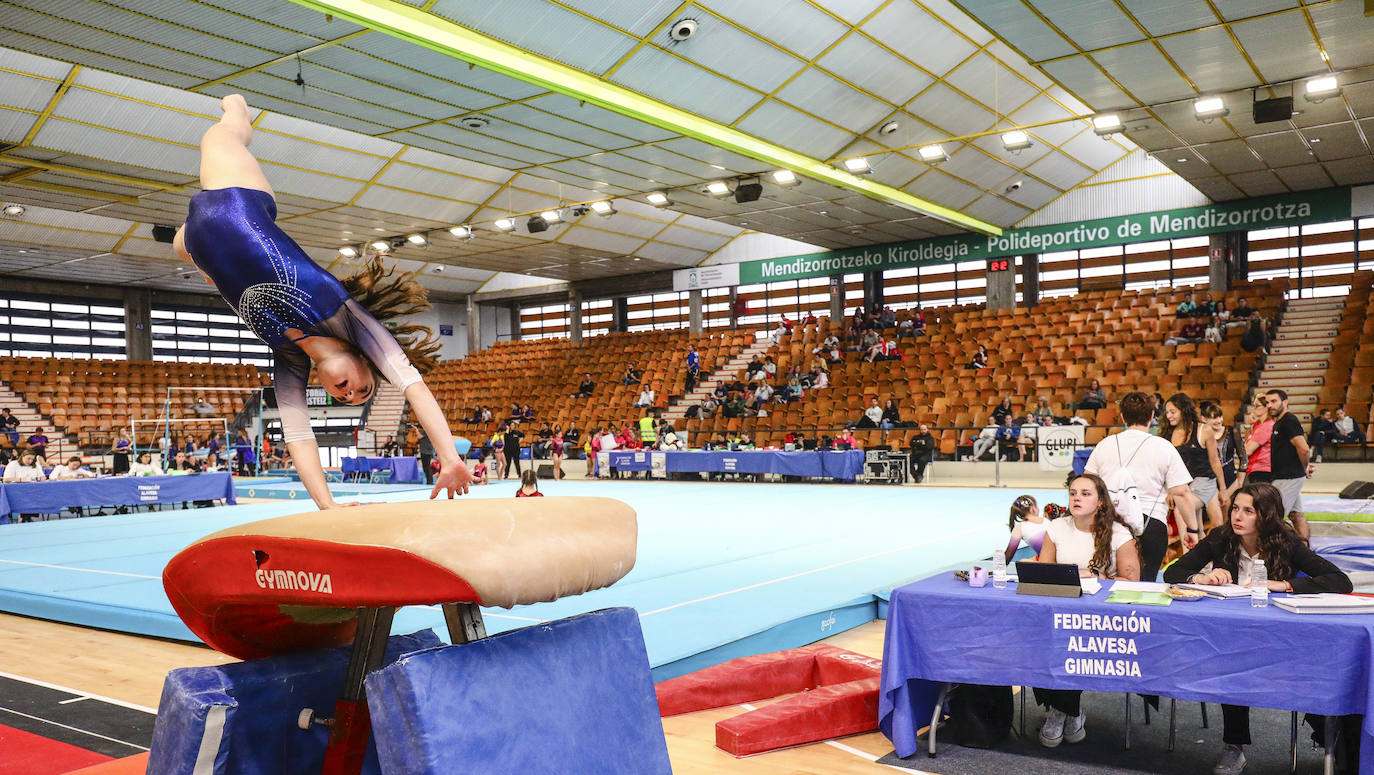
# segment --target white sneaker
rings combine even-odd
[[[1067,718],[1064,724],[1063,735],[1064,740],[1070,744],[1081,742],[1086,736],[1085,726],[1086,716],[1082,711],[1075,717]]]
[[[1213,770],[1214,775],[1240,775],[1246,768],[1246,759],[1242,747],[1238,745],[1226,744],[1221,756]]]
[[[1039,734],[1039,739],[1043,747],[1053,748],[1059,746],[1063,739],[1066,716],[1063,712],[1051,707],[1046,709],[1046,717]]]

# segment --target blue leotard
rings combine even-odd
[[[312,362],[296,342],[308,336],[333,336],[357,346],[384,377],[401,390],[422,380],[390,332],[347,293],[340,281],[313,261],[302,248],[275,224],[276,208],[274,197],[264,191],[242,188],[204,190],[192,197],[184,233],[185,247],[198,268],[209,277],[223,297],[256,336],[273,349],[277,360],[274,378],[285,442],[313,439],[304,397]]]

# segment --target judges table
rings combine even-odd
[[[224,499],[228,504],[237,503],[231,475],[225,471],[208,473],[138,477],[113,477],[21,483],[0,484],[0,516],[16,513],[53,514],[75,507],[126,506]]]
[[[767,450],[737,451],[617,451],[598,453],[595,466],[599,474],[605,466],[618,471],[647,471],[667,473],[726,473],[771,474],[804,477],[821,477],[852,481],[863,469],[864,453],[858,450],[836,451],[789,451]]]
[[[1156,694],[1181,700],[1230,703],[1327,715],[1364,714],[1360,773],[1374,775],[1374,716],[1371,657],[1374,647],[1374,615],[1298,615],[1276,607],[1253,608],[1248,599],[1174,602],[1169,607],[1107,603],[1111,582],[1095,595],[1075,599],[1019,595],[1013,582],[1005,589],[971,588],[948,572],[894,590],[889,604],[879,702],[880,729],[893,743],[899,757],[917,752],[917,730],[930,724],[942,683],[1037,686],[1051,688]]]
[[[425,479],[420,469],[417,458],[406,456],[397,457],[342,457],[340,463],[341,472],[346,478],[352,474],[368,475],[375,470],[390,470],[389,483],[424,483]]]

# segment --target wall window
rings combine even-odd
[[[564,304],[524,307],[520,311],[520,339],[566,338],[569,334],[570,326],[570,304]]]
[[[90,300],[11,293],[0,292],[0,356],[123,359],[127,357],[124,308],[110,301]]]
[[[199,362],[235,364],[240,363],[251,364],[270,371],[274,363],[271,349],[260,341],[231,310],[162,305],[154,304],[150,312],[153,355],[155,361],[190,363]]]

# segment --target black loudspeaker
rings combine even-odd
[[[1374,498],[1374,482],[1355,480],[1345,487],[1339,494],[1339,498],[1344,499],[1365,499]]]
[[[737,203],[746,203],[755,201],[760,198],[762,191],[762,184],[756,181],[754,182],[738,184],[734,192],[734,198]]]
[[[152,235],[155,241],[163,243],[173,243],[176,232],[178,227],[165,225],[153,225],[152,230]]]
[[[1292,120],[1294,101],[1292,95],[1265,100],[1257,100],[1253,103],[1252,112],[1253,123],[1257,124]]]

